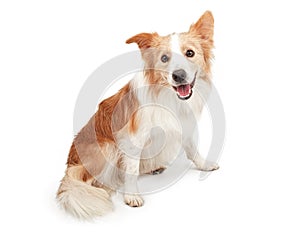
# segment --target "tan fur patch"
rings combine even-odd
[[[198,47],[202,46],[201,47],[203,53],[204,63],[205,63],[204,70],[208,73],[206,74],[210,74],[211,66],[211,61],[213,57],[212,51],[211,51],[214,45],[213,39],[214,29],[214,19],[212,14],[210,11],[206,11],[195,24],[192,24],[189,30],[189,32],[182,35],[182,40],[187,39],[189,39],[196,42],[194,42]]]
[[[80,177],[81,180],[86,181],[99,174],[105,165],[106,161],[101,150],[102,146],[108,143],[115,145],[114,133],[124,128],[128,128],[129,133],[133,133],[137,131],[139,120],[136,111],[139,105],[133,91],[132,92],[128,83],[116,94],[106,99],[99,104],[98,110],[86,125],[82,129],[75,138],[70,150],[67,163],[68,167],[78,165],[84,165],[88,171],[82,169],[82,173]]]
[[[213,46],[206,46],[202,39],[197,35],[193,33],[188,32],[186,33],[182,33],[179,35],[179,39],[182,53],[185,54],[187,50],[191,49],[192,50],[196,53],[194,57],[188,60],[195,63],[203,69],[208,76],[211,72],[211,60],[213,56],[211,50]],[[204,76],[200,76],[205,80]]]
[[[160,36],[156,33],[151,34],[149,33],[142,33],[137,35],[136,35],[126,41],[126,43],[133,43],[133,42],[137,43],[141,51],[142,56],[145,62],[145,76],[149,84],[152,85],[150,89],[152,89],[153,93],[158,94],[159,90],[159,86],[163,85],[164,86],[168,85],[166,80],[167,76],[167,72],[166,68],[167,64],[160,62],[161,56],[165,54],[170,57],[171,53],[170,41],[171,39],[170,35],[164,36]]]

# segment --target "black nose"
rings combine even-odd
[[[186,78],[186,72],[182,69],[178,69],[180,70],[176,70],[172,73],[172,77],[175,82],[180,83],[184,82]]]

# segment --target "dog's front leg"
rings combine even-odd
[[[188,139],[183,143],[183,147],[185,151],[188,158],[188,159],[192,160],[198,169],[202,171],[213,171],[219,169],[219,167],[217,163],[209,161],[206,161],[200,154],[197,148],[197,146],[194,140],[190,139]]]
[[[123,162],[125,165],[124,194],[124,202],[128,205],[132,207],[138,207],[142,206],[144,202],[142,198],[139,194],[137,184],[137,180],[139,173],[139,167],[140,159],[125,156],[123,159]]]
[[[122,160],[122,164],[124,167],[124,196],[124,202],[128,205],[132,207],[138,207],[142,206],[144,202],[142,198],[139,194],[137,184],[137,180],[139,175],[141,152],[142,154],[142,148],[144,145],[146,136],[137,134],[133,135],[129,135],[126,133],[123,137],[119,139],[119,148],[123,151]]]

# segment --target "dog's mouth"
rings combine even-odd
[[[196,78],[196,74],[197,74],[196,72],[193,80],[191,84],[186,84],[175,86],[173,86],[174,89],[177,93],[178,98],[182,100],[186,100],[190,98],[192,96],[193,92],[193,90],[192,90],[194,86]]]

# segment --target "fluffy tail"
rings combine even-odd
[[[110,196],[108,192],[102,188],[95,187],[89,184],[84,180],[83,173],[85,171],[83,166],[74,166],[72,167],[68,167],[66,174],[62,181],[57,193],[57,199],[60,205],[69,213],[76,217],[83,219],[91,219],[97,216],[101,216],[113,210],[113,205]]]

